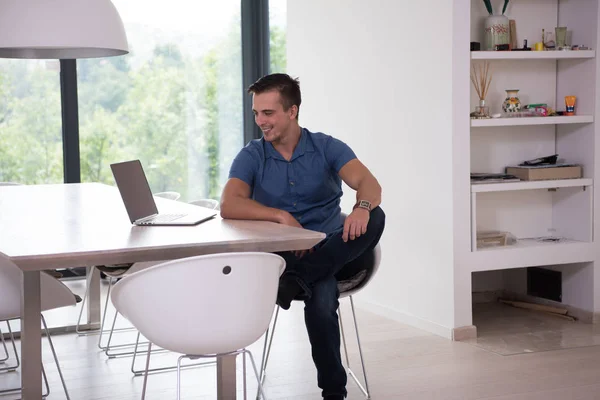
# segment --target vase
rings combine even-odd
[[[485,20],[485,50],[490,51],[496,50],[496,45],[506,44],[510,44],[510,30],[508,17],[501,15],[490,15]]]
[[[506,90],[506,97],[502,105],[503,111],[508,113],[517,112],[521,111],[521,103],[518,95],[519,89],[512,89],[510,90]]]

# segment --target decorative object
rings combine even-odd
[[[555,49],[556,45],[555,41],[554,40],[554,33],[552,32],[546,32],[546,36],[544,44],[546,48],[546,49],[553,50]]]
[[[511,41],[510,36],[510,21],[504,14],[506,10],[509,0],[505,0],[501,15],[494,15],[490,0],[483,0],[485,6],[489,15],[485,21],[485,50],[491,51],[492,50],[497,50],[498,45],[510,45]]]
[[[479,64],[478,69],[474,64],[472,67],[473,71],[470,76],[471,80],[479,98],[479,105],[475,108],[475,112],[471,114],[471,117],[480,119],[485,118],[490,118],[489,107],[485,105],[485,100],[488,93],[492,78],[492,74],[490,72],[490,63],[486,61],[483,65]]]
[[[485,50],[491,51],[496,50],[497,45],[510,45],[510,31],[509,20],[506,16],[490,15],[485,19]]]
[[[556,43],[556,47],[560,50],[566,46],[566,40],[567,28],[565,27],[556,27],[555,30]]]
[[[127,54],[129,50],[123,23],[113,3],[109,0],[1,0],[0,5],[0,58],[49,59],[70,59],[115,56]]]
[[[565,100],[566,110],[565,115],[567,116],[571,116],[575,115],[575,110],[576,96],[565,96]]]
[[[503,103],[502,106],[503,111],[508,113],[517,112],[521,111],[521,103],[518,95],[519,89],[511,89],[506,91],[506,98]]]
[[[516,21],[511,19],[510,21],[509,19],[510,35],[510,46],[511,50],[514,49],[518,48],[517,38],[516,27]]]

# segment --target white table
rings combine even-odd
[[[131,226],[117,188],[97,183],[9,186],[0,187],[0,251],[8,256],[24,273],[22,307],[22,399],[27,400],[39,400],[42,393],[40,307],[40,271],[48,269],[172,259],[204,254],[240,251],[264,251],[268,252],[309,249],[325,237],[322,233],[267,222],[214,219],[192,227],[139,227]],[[217,363],[218,399],[236,399],[235,357],[226,357]],[[193,205],[156,198],[160,212],[193,209]]]

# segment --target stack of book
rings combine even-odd
[[[470,176],[472,184],[479,184],[505,182],[517,182],[521,180],[512,174],[494,173],[471,173]]]

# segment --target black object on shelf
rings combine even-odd
[[[470,42],[470,51],[480,51],[481,47],[480,43],[478,42]]]
[[[558,158],[558,154],[554,154],[554,155],[543,157],[525,161],[522,163],[518,165],[520,166],[529,166],[550,165],[555,165],[557,162]]]

